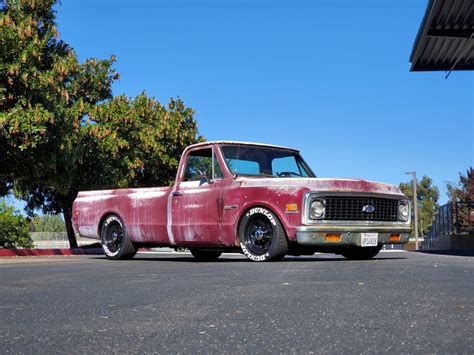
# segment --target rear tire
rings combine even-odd
[[[355,260],[367,260],[371,259],[377,255],[381,249],[382,245],[378,246],[370,247],[353,247],[345,248],[341,251],[341,255],[343,255],[346,259]]]
[[[128,236],[126,228],[121,218],[115,215],[110,215],[105,220],[101,229],[101,242],[104,253],[108,259],[114,260],[125,259],[130,259],[134,257],[137,252],[137,249]]]
[[[213,261],[217,260],[222,253],[223,252],[218,251],[206,250],[191,248],[190,251],[191,253],[197,261]]]
[[[246,212],[239,225],[239,233],[240,245],[243,253],[252,261],[260,261],[281,260],[288,252],[288,245],[285,232],[281,223],[272,211],[262,207],[255,207]]]

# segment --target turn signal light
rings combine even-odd
[[[295,203],[288,203],[290,204],[286,204],[286,212],[297,212],[298,210],[298,205]]]
[[[340,242],[341,240],[341,234],[326,234],[325,239],[326,242]]]
[[[400,234],[391,234],[389,238],[389,241],[392,242],[399,242],[400,240]]]

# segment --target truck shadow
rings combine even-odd
[[[184,255],[175,256],[171,255],[161,256],[137,255],[133,259],[127,260],[119,260],[116,262],[156,262],[158,261],[174,263],[194,263],[198,264],[221,263],[254,263],[243,256],[242,257],[236,256],[227,257],[224,255],[214,261],[199,261],[190,256],[182,256]],[[322,262],[343,262],[350,263],[382,261],[386,262],[407,259],[406,257],[384,256],[378,257],[368,260],[350,260],[340,256],[330,256],[330,254],[325,254],[328,256],[304,256],[300,257],[290,256],[284,258],[283,260],[269,262],[272,263],[293,263]],[[92,259],[101,260],[99,259],[106,260],[105,256],[101,257],[92,257]],[[115,262],[111,261],[107,260],[109,262]]]

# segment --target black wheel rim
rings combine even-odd
[[[120,250],[123,238],[123,231],[122,227],[119,223],[115,222],[110,224],[107,228],[105,235],[104,241],[107,248],[111,253],[114,253]]]
[[[273,238],[273,228],[270,222],[267,217],[261,216],[256,216],[250,220],[245,229],[244,234],[245,241],[245,245],[248,250],[254,254],[258,255],[262,255],[269,251]]]

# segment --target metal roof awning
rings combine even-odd
[[[411,71],[441,71],[464,70],[474,70],[474,20],[473,16],[474,4],[474,0],[429,0],[426,12],[418,32],[410,58],[411,66]]]

